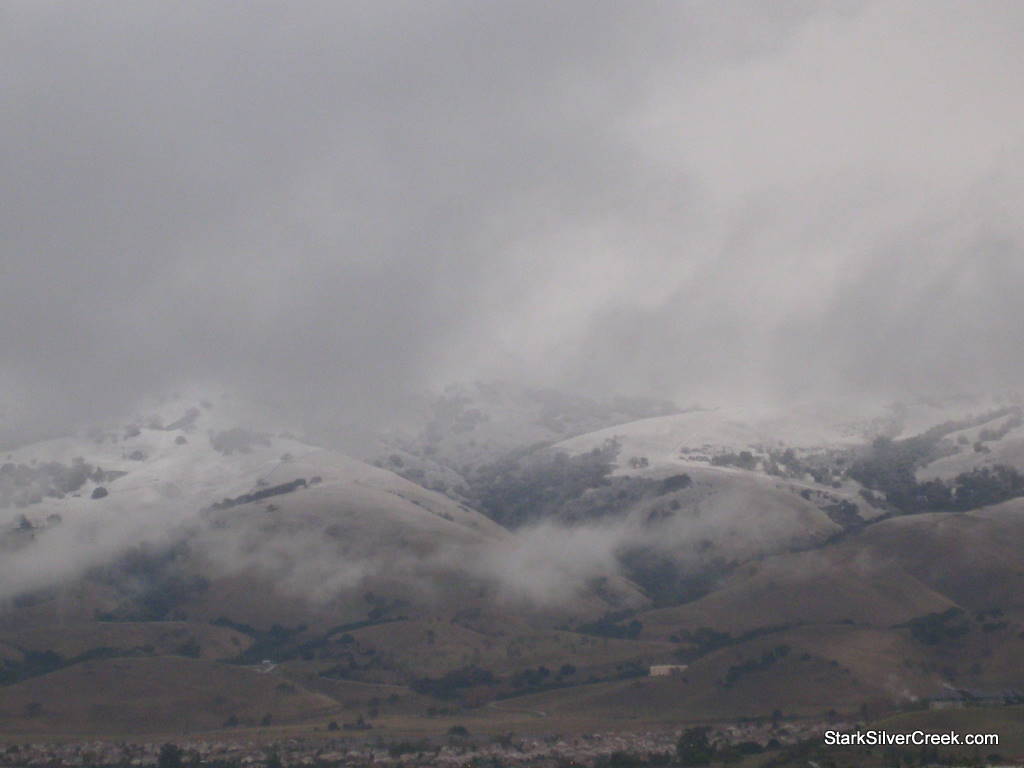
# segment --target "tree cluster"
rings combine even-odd
[[[528,523],[553,516],[557,511],[589,490],[607,485],[620,447],[615,441],[608,441],[600,448],[575,456],[560,452],[516,452],[497,462],[479,468],[472,478],[472,486],[480,507],[489,517],[509,528],[516,528]]]

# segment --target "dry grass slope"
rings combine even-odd
[[[95,734],[190,732],[216,729],[234,715],[242,725],[258,724],[268,713],[276,723],[310,719],[336,708],[336,702],[324,694],[312,693],[273,674],[262,674],[252,669],[178,657],[117,659],[87,662],[5,688],[0,703],[0,718],[7,732]]]

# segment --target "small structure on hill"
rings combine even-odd
[[[949,687],[944,695],[930,699],[928,703],[930,709],[957,709],[971,707],[1006,706],[1024,703],[1024,692],[1014,689],[992,690],[966,689],[958,689]]]
[[[688,665],[670,665],[652,665],[649,669],[649,676],[653,677],[681,675],[688,667]]]

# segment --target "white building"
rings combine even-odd
[[[688,665],[651,665],[649,671],[650,677],[680,675],[688,668]]]

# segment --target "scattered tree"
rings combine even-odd
[[[158,768],[182,768],[183,763],[182,759],[183,753],[181,748],[174,744],[170,743],[165,743],[160,749],[157,764]]]
[[[702,766],[710,764],[714,756],[714,750],[709,740],[709,727],[694,727],[686,729],[679,739],[676,746],[676,752],[679,762],[683,766]]]

